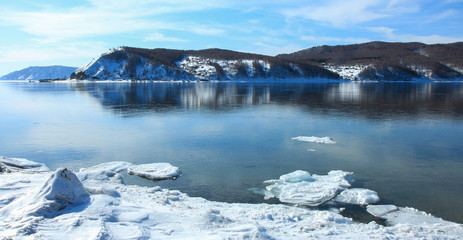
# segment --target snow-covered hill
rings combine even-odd
[[[138,48],[122,47],[123,48],[112,49],[91,62],[87,65],[76,70],[71,76],[72,79],[114,80],[119,79],[162,80],[225,80],[248,79],[339,79],[339,75],[316,65],[302,62],[281,59],[268,56],[244,53],[218,49],[211,49],[196,51],[187,51],[163,49],[142,49]]]
[[[4,76],[0,77],[0,80],[32,80],[53,79],[68,79],[73,71],[74,72],[77,68],[73,67],[61,66],[56,65],[54,66],[32,66],[21,70],[15,71]]]
[[[368,42],[370,43],[334,46],[325,46],[313,47],[289,54],[283,54],[276,56],[284,59],[301,61],[309,63],[319,63],[327,69],[339,74],[343,79],[360,80],[395,81],[430,80],[463,80],[463,42],[447,44],[433,44],[429,45],[421,43],[399,43],[377,42]]]

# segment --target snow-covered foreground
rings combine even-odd
[[[463,239],[463,226],[437,218],[411,208],[403,208],[387,205],[368,205],[368,212],[387,219],[391,226],[382,226],[372,222],[368,224],[357,223],[335,212],[316,210],[279,204],[245,204],[213,202],[202,198],[190,197],[176,190],[169,190],[158,187],[144,187],[124,184],[123,177],[117,172],[126,170],[133,165],[126,162],[111,162],[80,170],[77,174],[64,168],[51,172],[44,169],[28,170],[17,158],[13,170],[3,163],[0,175],[0,238],[27,239],[213,239],[291,239],[312,238],[335,239]],[[342,181],[348,173],[339,170],[322,177],[302,171],[297,171],[280,177],[279,182],[290,183],[328,181],[330,175],[336,175],[340,188],[346,188],[348,183]],[[360,193],[356,190],[343,196],[345,201]],[[0,158],[0,162],[8,161],[8,158]]]

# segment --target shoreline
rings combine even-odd
[[[374,222],[366,223],[359,223],[341,215],[335,210],[316,210],[281,204],[256,204],[216,202],[197,197],[191,197],[176,190],[163,189],[158,186],[152,187],[143,187],[125,184],[120,172],[128,167],[127,163],[115,162],[102,164],[74,173],[66,169],[59,169],[53,172],[44,170],[44,165],[23,159],[7,158],[2,157],[3,169],[11,169],[0,174],[0,197],[0,236],[18,238],[42,237],[56,239],[72,236],[79,236],[87,239],[116,238],[149,238],[238,239],[246,238],[259,239],[288,239],[313,238],[331,239],[348,238],[380,239],[389,238],[415,239],[417,238],[458,239],[463,236],[463,225],[443,220],[413,208],[392,207],[385,205],[378,205],[372,212],[388,220],[388,226],[383,226]],[[288,174],[289,178],[282,176],[284,181],[307,180],[308,175]],[[4,162],[14,162],[15,167]]]

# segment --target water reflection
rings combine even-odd
[[[181,168],[185,174],[175,182],[155,183],[171,189],[177,189],[192,196],[206,197],[211,200],[235,202],[265,202],[262,197],[247,190],[253,187],[263,187],[262,181],[277,178],[281,175],[302,168],[314,174],[326,174],[329,170],[338,169],[355,172],[356,187],[364,187],[378,191],[384,203],[391,203],[401,206],[412,206],[450,220],[461,222],[463,209],[459,200],[463,198],[461,168],[463,170],[461,138],[463,134],[462,117],[463,83],[321,83],[237,83],[225,82],[177,83],[173,82],[129,83],[40,83],[0,83],[0,145],[4,156],[22,157],[45,163],[51,168],[66,167],[74,170],[109,161],[128,161],[136,163],[168,162]],[[338,143],[334,145],[311,145],[290,140],[299,135],[332,136]]]
[[[152,111],[157,112],[164,112],[180,108],[189,109],[201,109],[224,110],[254,105],[269,104],[289,104],[302,107],[307,111],[321,114],[332,112],[354,116],[379,119],[383,117],[391,118],[410,115],[425,114],[455,116],[463,115],[463,84],[459,83],[358,83],[352,82],[330,83],[222,83],[215,82],[185,83],[169,82],[167,83],[77,83],[72,85],[73,89],[87,93],[96,98],[102,105],[126,116]]]

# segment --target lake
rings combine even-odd
[[[168,162],[182,170],[183,175],[175,181],[153,182],[126,175],[126,182],[149,186],[156,185],[217,201],[258,203],[263,202],[274,203],[278,200],[267,200],[250,190],[265,188],[263,181],[300,169],[315,174],[323,174],[336,169],[354,172],[354,187],[363,187],[377,191],[384,204],[413,207],[451,221],[463,223],[463,104],[463,83],[454,82],[376,83],[336,82],[287,83],[275,82],[149,82],[145,83],[113,82],[78,83],[62,82],[41,83],[35,82],[0,82],[0,156],[19,157],[47,164],[52,169],[66,167],[74,170],[110,161],[127,161],[135,163]],[[298,136],[332,137],[336,144],[319,144],[296,141],[290,139]]]

